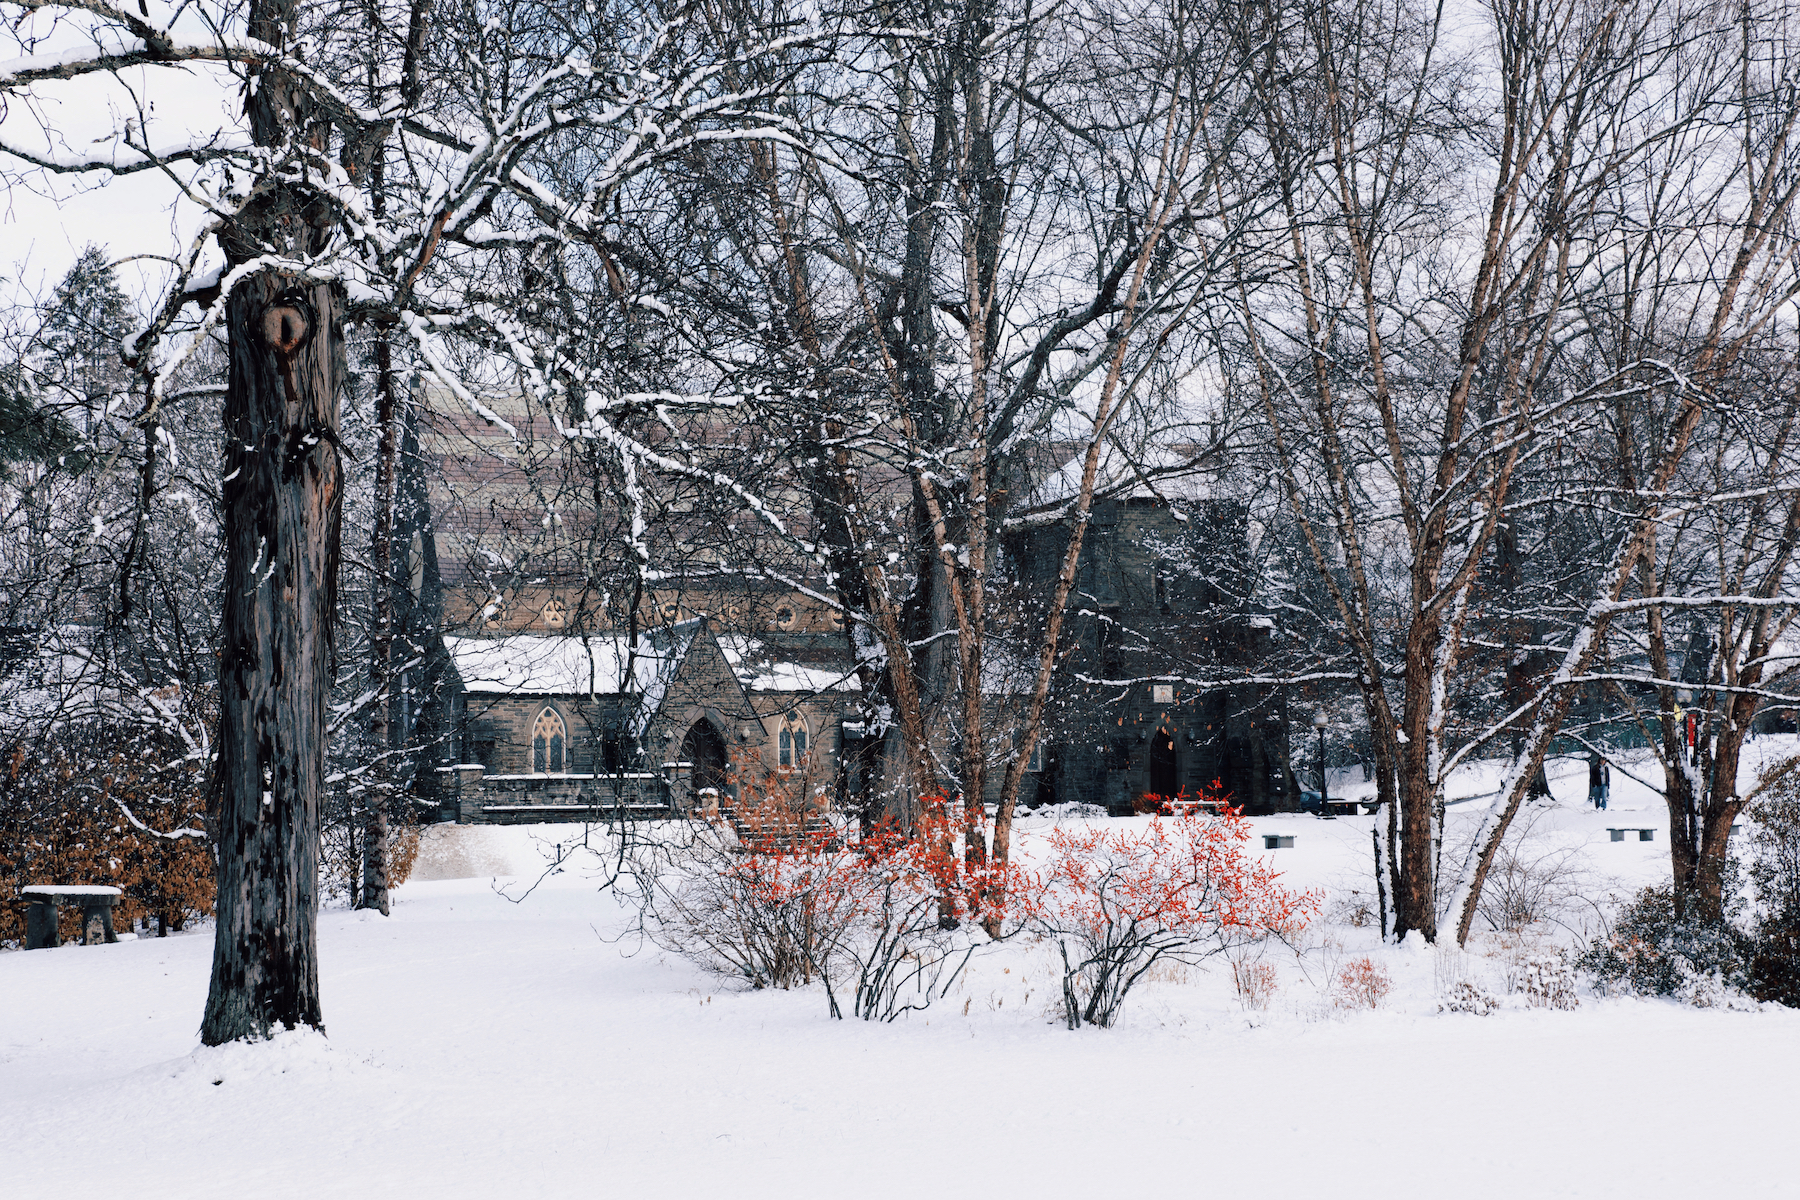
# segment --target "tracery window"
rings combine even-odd
[[[567,742],[566,727],[560,715],[552,708],[546,707],[538,715],[532,729],[532,769],[534,773],[563,773],[567,771]]]
[[[807,729],[802,719],[796,713],[785,719],[778,736],[779,766],[785,769],[803,766],[808,744]]]

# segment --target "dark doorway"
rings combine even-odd
[[[1221,760],[1218,783],[1220,798],[1229,800],[1233,805],[1244,806],[1253,798],[1244,792],[1248,772],[1252,768],[1247,743],[1242,739],[1232,738],[1226,740],[1225,752]]]
[[[691,764],[691,786],[696,792],[713,788],[722,798],[725,794],[727,760],[725,742],[708,720],[702,718],[693,725],[684,737],[679,758]]]
[[[1178,760],[1174,736],[1169,730],[1159,729],[1152,734],[1149,767],[1149,791],[1157,796],[1174,797],[1179,793]]]

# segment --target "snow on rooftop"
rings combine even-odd
[[[577,695],[615,695],[630,690],[647,697],[658,693],[692,640],[694,624],[678,630],[675,637],[641,637],[634,652],[630,639],[618,636],[516,635],[497,637],[446,636],[444,640],[467,692],[488,694]],[[628,669],[635,677],[634,686],[625,687]]]
[[[853,672],[828,665],[784,660],[761,640],[739,634],[723,634],[717,640],[728,664],[742,684],[751,691],[790,691],[795,692],[860,691],[860,683]]]

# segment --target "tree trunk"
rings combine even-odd
[[[1433,842],[1433,815],[1439,782],[1434,779],[1430,757],[1432,732],[1429,726],[1433,693],[1432,667],[1440,634],[1435,619],[1416,617],[1405,666],[1402,722],[1406,737],[1398,754],[1400,773],[1398,792],[1399,840],[1398,871],[1394,901],[1396,938],[1404,938],[1410,931],[1418,930],[1428,942],[1436,940],[1436,911]]]
[[[265,1037],[278,1026],[321,1025],[315,936],[319,800],[324,769],[327,705],[334,676],[333,620],[339,552],[340,467],[335,443],[340,370],[333,287],[286,290],[283,276],[266,271],[234,288],[227,309],[231,357],[226,407],[226,556],[220,689],[217,933],[211,986],[201,1033],[206,1044]]]
[[[397,403],[391,344],[385,332],[376,338],[376,416],[379,433],[376,463],[375,521],[370,550],[370,582],[373,607],[370,635],[370,689],[374,696],[369,729],[369,747],[378,758],[372,769],[363,829],[362,882],[357,907],[390,914],[388,800],[393,774],[391,757],[398,741],[390,727],[394,699],[391,675],[396,583],[393,566],[397,465],[399,450]]]
[[[227,299],[226,321],[230,362],[224,412],[226,439],[223,489],[226,554],[219,684],[221,704],[216,775],[218,869],[217,924],[211,984],[200,1034],[207,1045],[266,1038],[278,1027],[321,1026],[316,945],[319,802],[324,774],[327,705],[334,678],[334,618],[339,557],[341,482],[337,428],[343,362],[337,285],[303,281],[279,269],[265,269],[238,282]],[[221,239],[233,265],[274,253],[293,259],[320,253],[328,241],[332,215],[325,199],[289,184],[254,198]],[[286,73],[264,69],[253,78],[247,106],[254,141],[278,151],[320,131],[308,129],[305,94]],[[295,0],[257,0],[250,10],[248,33],[280,47],[293,36]]]

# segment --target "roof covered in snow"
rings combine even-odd
[[[717,640],[730,668],[748,691],[814,692],[861,690],[859,682],[845,654],[841,636],[771,636],[767,639],[740,634],[721,634]]]
[[[497,637],[446,636],[444,640],[466,691],[474,693],[576,696],[618,695],[629,691],[643,696],[653,709],[663,687],[691,643],[699,622],[692,621],[640,637],[635,646],[624,636],[516,635]]]

